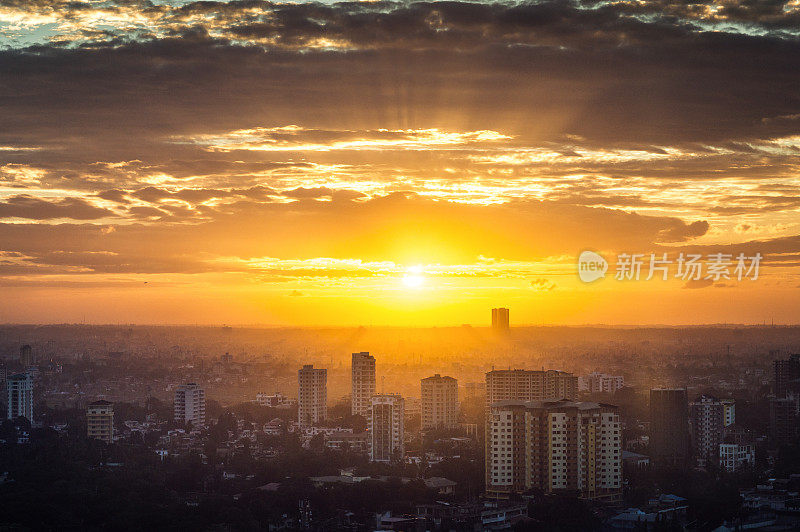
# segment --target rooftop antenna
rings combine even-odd
[[[385,394],[385,376],[381,376],[381,393],[382,395]]]

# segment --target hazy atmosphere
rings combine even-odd
[[[452,325],[486,323],[486,308],[512,305],[517,324],[798,323],[800,229],[797,176],[800,147],[800,47],[797,2],[621,2],[562,1],[533,3],[399,2],[330,3],[90,1],[0,1],[0,283],[3,293],[0,322],[44,322],[305,325]],[[615,280],[613,256],[623,253],[677,257],[681,252],[700,254],[763,255],[758,279],[688,279]],[[597,251],[613,263],[605,280],[587,286],[576,278],[577,256],[583,250]]]

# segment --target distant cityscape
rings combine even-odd
[[[797,329],[716,330],[725,351],[706,343],[706,354],[691,354],[685,341],[681,363],[713,370],[699,381],[682,383],[675,356],[661,360],[638,350],[670,345],[657,330],[645,341],[646,331],[571,331],[578,339],[571,349],[585,349],[583,333],[630,337],[608,343],[610,349],[585,361],[593,370],[578,374],[570,368],[488,369],[482,379],[463,382],[443,371],[472,376],[469,357],[441,363],[441,371],[420,378],[414,390],[397,371],[434,369],[436,363],[363,351],[351,352],[349,364],[333,361],[337,394],[330,394],[329,367],[319,367],[320,356],[296,366],[293,384],[286,358],[223,354],[215,358],[201,356],[178,343],[160,348],[149,332],[120,328],[97,328],[90,337],[71,327],[44,329],[6,327],[1,338],[5,349],[24,330],[35,343],[21,345],[0,369],[7,402],[0,443],[13,457],[44,444],[56,448],[95,442],[93,467],[113,476],[141,461],[147,474],[168,474],[194,463],[196,478],[175,485],[169,496],[173,503],[195,510],[227,500],[238,506],[257,498],[282,501],[281,512],[264,512],[258,526],[271,530],[522,530],[555,527],[618,530],[794,530],[800,528],[798,434],[800,407],[800,355],[753,347],[753,356],[734,353],[728,338],[747,334],[774,343],[771,333],[800,338]],[[495,308],[489,330],[455,329],[448,332],[520,361],[533,356],[516,352],[530,343],[509,326],[509,309]],[[660,386],[647,370],[613,373],[632,356],[641,358],[642,364],[674,371]],[[709,507],[696,487],[723,482],[736,497]],[[362,487],[392,494],[369,509],[344,494]],[[9,494],[24,482],[7,457],[0,472],[0,490]],[[205,331],[209,339],[233,345],[234,329]],[[251,389],[251,380],[272,387],[241,398],[234,390]],[[551,514],[561,504],[577,505],[572,516]],[[282,331],[266,331],[278,345],[288,345]],[[560,347],[550,347],[566,361],[575,360]],[[294,331],[301,338],[309,338],[313,331]],[[415,344],[397,343],[401,352]],[[45,339],[58,331],[60,340]],[[96,349],[95,342],[115,349]]]

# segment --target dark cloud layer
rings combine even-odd
[[[36,220],[46,220],[64,218],[79,220],[94,220],[106,217],[114,217],[113,211],[96,207],[76,198],[64,198],[50,201],[25,195],[15,195],[0,203],[0,218],[20,218]]]
[[[576,252],[589,241],[599,249],[648,249],[669,244],[687,245],[714,232],[714,217],[746,217],[751,227],[766,212],[781,226],[800,208],[798,187],[789,182],[800,164],[800,85],[799,11],[787,2],[726,3],[654,1],[631,3],[555,1],[519,4],[452,2],[297,4],[196,2],[177,8],[121,1],[104,8],[119,18],[134,13],[148,21],[69,31],[50,41],[0,50],[0,179],[15,191],[0,197],[0,218],[31,223],[0,223],[1,251],[26,254],[3,265],[5,274],[62,268],[104,273],[234,271],[249,268],[220,258],[406,258],[400,248],[412,241],[432,260],[472,260],[481,255],[521,260]],[[501,205],[440,202],[418,194],[444,185],[511,187],[524,177],[546,192],[518,192]],[[93,5],[79,2],[0,2],[19,12],[80,22]],[[270,131],[262,137],[283,151],[233,148],[215,152],[203,138],[232,138],[256,127]],[[748,183],[715,193],[712,185],[695,197],[669,196],[676,180],[710,182],[721,179]],[[425,130],[474,134],[434,146]],[[767,248],[797,251],[797,237],[759,241]],[[384,149],[372,151],[335,147],[352,142],[383,142]],[[485,130],[507,136],[499,143],[472,141]],[[371,195],[365,183],[399,182]],[[674,214],[685,203],[704,216]],[[393,142],[417,142],[413,147],[385,148]],[[451,250],[452,241],[466,242],[460,250]]]
[[[793,114],[799,109],[800,43],[781,33],[759,35],[702,31],[691,18],[659,17],[648,23],[631,16],[634,8],[622,3],[589,10],[561,1],[516,6],[454,2],[401,4],[261,5],[269,22],[227,26],[224,17],[218,30],[229,38],[194,32],[189,36],[127,41],[123,44],[61,49],[52,45],[0,53],[0,75],[5,81],[0,96],[6,103],[4,132],[0,140],[63,146],[75,142],[121,154],[156,149],[151,138],[201,129],[216,131],[259,125],[303,124],[341,127],[343,118],[356,127],[423,127],[427,125],[472,129],[508,129],[532,139],[551,139],[564,131],[604,141],[670,143],[771,137],[796,130],[796,124],[763,120]],[[251,3],[186,5],[183,12],[250,9]],[[231,39],[238,34],[249,39],[264,37],[268,44],[242,44]],[[318,39],[345,43],[345,49],[326,49]]]

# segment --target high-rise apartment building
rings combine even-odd
[[[577,377],[570,373],[553,370],[516,370],[493,370],[486,373],[486,396],[487,408],[496,402],[508,400],[528,401],[560,399],[576,400],[578,391]]]
[[[194,382],[177,386],[174,396],[174,419],[176,423],[185,424],[191,423],[195,427],[201,427],[205,425],[206,417],[206,401],[204,389]]]
[[[351,413],[354,415],[360,415],[365,417],[369,414],[371,397],[376,393],[376,359],[367,352],[352,353],[351,375],[352,379],[351,404]]]
[[[87,424],[87,436],[91,439],[98,439],[107,443],[113,443],[113,404],[107,401],[99,400],[88,405],[86,414]]]
[[[421,425],[423,430],[436,429],[452,429],[458,425],[458,381],[452,377],[436,375],[421,380],[421,394],[422,408]]]
[[[535,488],[547,493],[569,490],[578,492],[582,498],[601,500],[619,500],[622,490],[621,431],[617,406],[597,403],[560,400],[556,401],[503,401],[493,404],[488,418],[486,472],[488,494],[501,497]]]
[[[777,398],[786,397],[788,393],[792,392],[796,395],[800,394],[800,354],[794,354],[785,360],[774,360],[774,391]]]
[[[620,376],[610,375],[598,372],[594,372],[578,378],[578,383],[579,391],[583,391],[591,393],[612,393],[624,387],[624,377]]]
[[[719,456],[720,445],[723,441],[723,431],[725,420],[725,408],[723,403],[715,397],[708,395],[702,395],[689,404],[689,413],[695,453],[698,466],[703,467],[717,463]]]
[[[370,449],[370,460],[377,462],[389,462],[402,461],[404,454],[404,419],[405,415],[404,400],[400,395],[390,394],[381,394],[371,397],[371,409],[368,421],[368,425]]]
[[[675,467],[682,468],[688,465],[689,449],[689,437],[688,406],[687,393],[685,389],[650,389],[650,454],[653,465],[659,467]]]
[[[32,348],[31,346],[26,344],[26,345],[21,346],[20,351],[19,362],[23,369],[33,365],[34,361],[33,359]]]
[[[28,373],[11,374],[6,380],[7,398],[7,419],[15,419],[19,417],[26,417],[28,421],[33,422],[33,396],[34,378]]]
[[[800,397],[790,395],[787,397],[770,398],[770,434],[773,444],[778,446],[795,443],[800,433]]]
[[[505,331],[509,329],[509,308],[492,308],[492,328],[497,331]]]
[[[327,370],[320,368],[314,368],[313,365],[304,365],[298,372],[298,381],[299,385],[298,400],[298,421],[301,427],[311,426],[320,422],[327,418]]]

